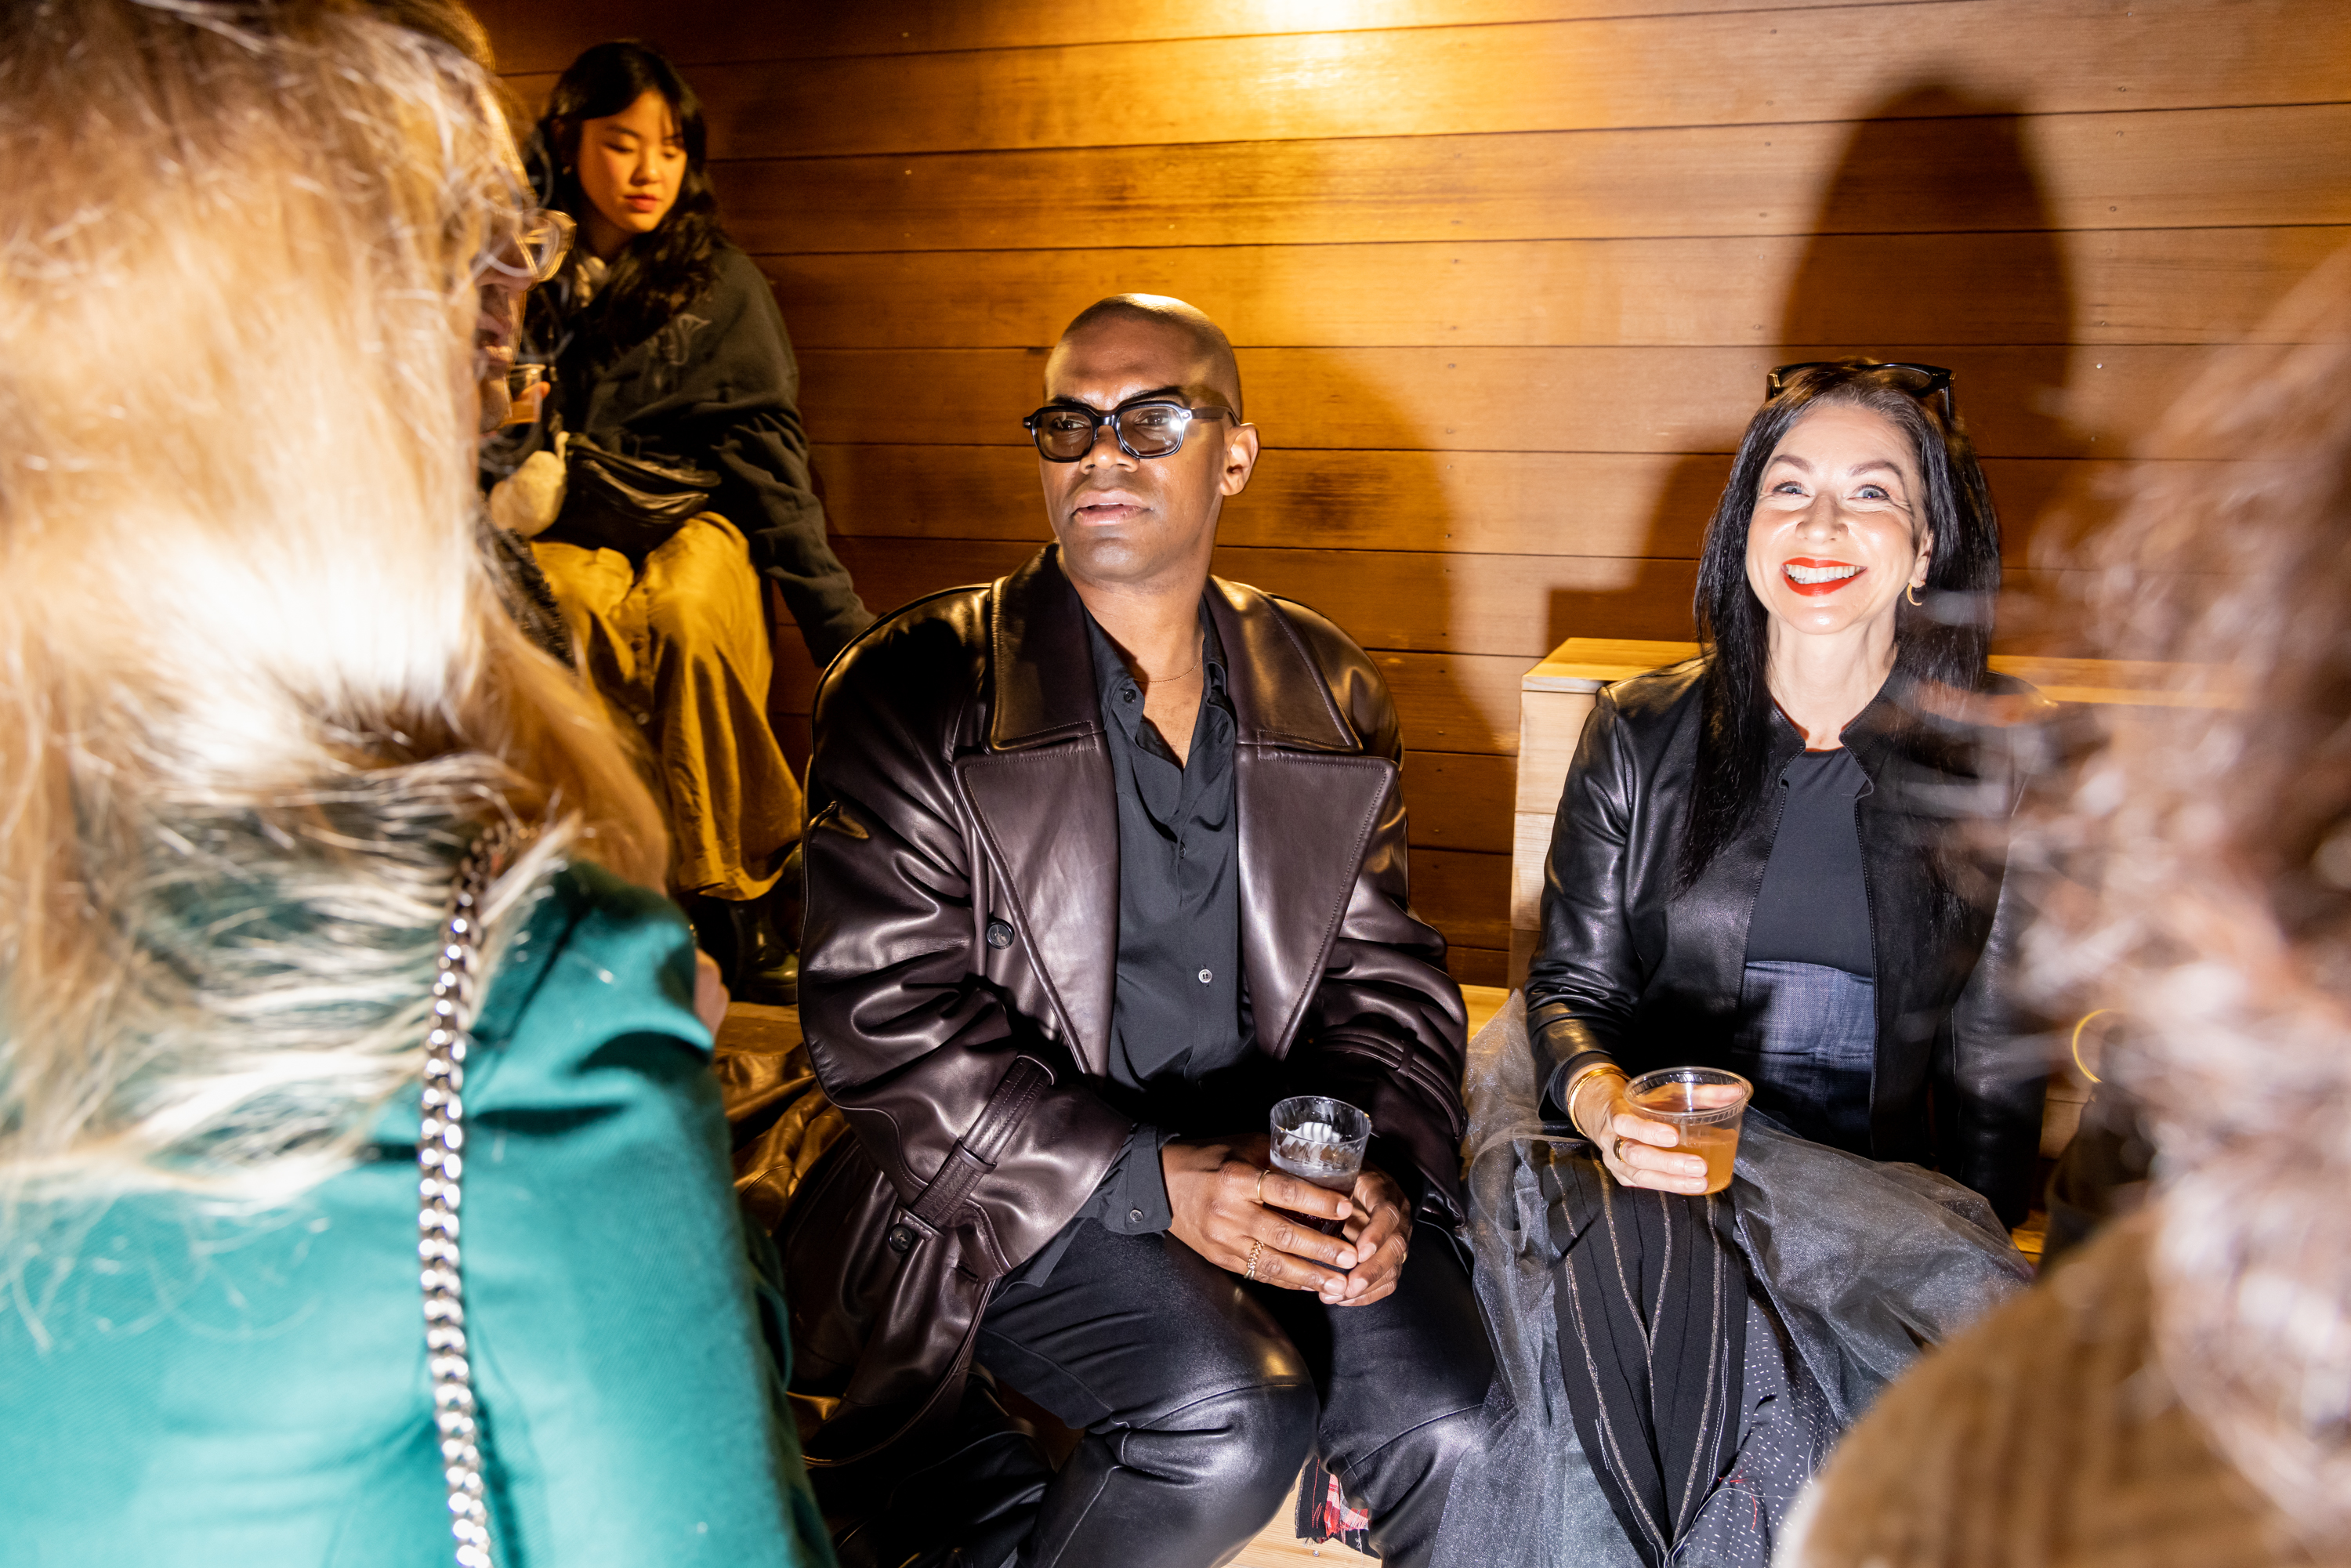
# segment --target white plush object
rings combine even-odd
[[[536,537],[553,523],[562,508],[566,489],[566,469],[563,453],[569,434],[559,434],[556,450],[537,452],[526,459],[511,476],[494,486],[488,498],[489,515],[496,525],[527,538]]]

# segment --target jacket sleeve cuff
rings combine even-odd
[[[1587,1069],[1600,1065],[1614,1065],[1613,1054],[1604,1050],[1587,1049],[1576,1052],[1560,1062],[1546,1082],[1542,1097],[1541,1109],[1547,1119],[1567,1120],[1569,1113],[1566,1099],[1568,1088],[1577,1076]]]

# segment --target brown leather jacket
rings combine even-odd
[[[1089,1086],[1105,1071],[1116,963],[1117,811],[1081,605],[1050,546],[1005,580],[917,601],[867,631],[829,670],[819,693],[809,791],[800,1014],[815,1073],[855,1131],[809,1173],[779,1229],[794,1327],[796,1395],[812,1463],[841,1463],[889,1442],[958,1386],[990,1284],[1043,1247],[1088,1200],[1134,1126]],[[1465,1014],[1437,934],[1410,912],[1397,717],[1376,668],[1350,638],[1320,615],[1241,585],[1211,579],[1207,597],[1231,669],[1244,987],[1260,1050],[1286,1061],[1300,1090],[1337,1095],[1368,1111],[1378,1134],[1405,1150],[1437,1208],[1457,1214]]]

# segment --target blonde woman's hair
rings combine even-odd
[[[526,198],[513,146],[481,70],[450,47],[352,3],[19,0],[0,21],[0,1279],[40,1201],[166,1186],[269,1201],[292,1196],[351,1158],[374,1112],[419,1075],[424,999],[454,862],[483,824],[505,816],[544,830],[492,893],[491,949],[559,861],[581,856],[658,887],[667,849],[655,808],[618,735],[569,674],[528,644],[502,612],[476,533],[472,343],[476,261],[510,235]]]
[[[2123,725],[2083,772],[2068,813],[2043,831],[2064,876],[2028,951],[2042,988],[2081,1007],[2126,999],[2132,1025],[2107,1055],[2107,1069],[2147,1110],[2158,1142],[2157,1343],[2165,1371],[2231,1459],[2315,1540],[2340,1542],[2351,1529],[2351,251],[2319,269],[2243,347],[2225,352],[2173,410],[2147,450],[2125,520],[2099,543],[2091,620],[2108,654],[2180,662],[2199,701],[2167,722]]]

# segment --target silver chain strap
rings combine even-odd
[[[494,1568],[485,1496],[479,1431],[466,1331],[459,1236],[465,1134],[464,1081],[476,1006],[475,986],[481,939],[479,908],[489,886],[519,838],[512,824],[501,821],[482,833],[459,864],[436,965],[422,1099],[422,1127],[419,1144],[419,1255],[432,1394],[458,1568]]]

